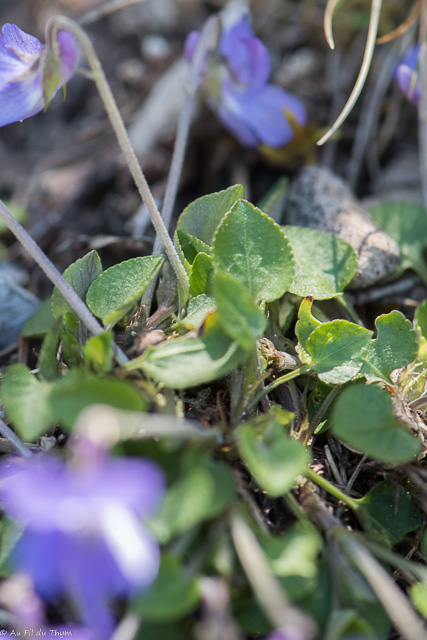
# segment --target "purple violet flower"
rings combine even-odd
[[[288,111],[297,124],[304,126],[307,121],[307,115],[304,107],[298,99],[280,87],[267,83],[270,73],[270,57],[268,51],[262,42],[255,37],[247,16],[243,15],[228,25],[222,19],[222,27],[217,56],[213,56],[208,60],[203,74],[204,88],[208,103],[224,126],[245,146],[254,147],[263,144],[273,147],[281,147],[290,142],[295,135],[286,114]],[[186,58],[191,61],[200,37],[199,32],[193,32],[188,35],[185,47]]]
[[[418,71],[418,63],[420,47],[418,44],[410,48],[401,58],[396,68],[395,75],[396,79],[401,90],[407,98],[410,101],[417,106],[419,104],[421,93],[420,81]]]
[[[0,39],[0,126],[23,120],[39,112],[45,108],[44,76],[45,66],[48,51],[46,46],[42,45],[38,39],[26,33],[13,24],[5,24],[2,28]],[[53,94],[63,85],[67,82],[74,72],[78,61],[78,45],[73,35],[66,31],[60,31],[57,37],[58,43],[60,70],[60,80],[57,86],[53,88]]]
[[[159,504],[164,492],[164,478],[158,466],[148,460],[101,457],[96,462],[68,468],[60,458],[46,455],[28,460],[16,460],[12,464],[0,466],[0,500],[6,513],[23,524],[25,530],[14,551],[12,561],[15,568],[30,575],[38,593],[48,600],[61,594],[69,595],[78,607],[83,623],[96,631],[100,638],[109,636],[114,626],[114,620],[108,608],[108,599],[117,596],[125,596],[150,584],[157,575],[160,556],[159,545],[139,519],[152,514]]]

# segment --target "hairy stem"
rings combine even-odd
[[[15,432],[11,430],[9,426],[7,425],[0,419],[0,433],[11,442],[11,443],[22,456],[29,458],[33,456],[31,452],[15,433]]]
[[[55,42],[58,31],[67,30],[75,36],[82,48],[92,73],[92,78],[96,85],[129,168],[139,192],[149,211],[152,223],[163,244],[166,254],[173,268],[178,281],[183,291],[188,293],[188,277],[166,228],[132,146],[122,118],[108,83],[101,64],[89,38],[80,26],[71,19],[61,16],[54,16],[47,21],[46,32],[46,42]]]
[[[172,160],[167,182],[161,214],[165,227],[169,228],[184,161],[192,115],[195,95],[203,68],[206,63],[206,56],[215,45],[219,33],[219,20],[217,16],[213,16],[207,20],[204,26],[192,60],[185,89],[185,95],[179,118]],[[141,303],[150,307],[155,283],[153,282],[144,294]],[[162,242],[161,237],[157,234],[153,249],[153,255],[161,252]]]
[[[83,302],[68,283],[61,275],[57,269],[27,232],[20,224],[0,199],[0,217],[26,250],[64,297],[72,309],[92,334],[102,334],[104,330]],[[118,363],[122,366],[128,362],[128,358],[126,356],[116,344],[115,346],[115,356]]]

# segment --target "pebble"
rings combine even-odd
[[[0,350],[5,349],[17,341],[21,329],[27,320],[35,311],[39,305],[38,299],[28,291],[21,286],[20,281],[22,281],[22,272],[12,264],[6,261],[0,263]]]
[[[349,243],[356,252],[358,259],[358,269],[348,289],[363,289],[393,274],[399,264],[400,254],[397,244],[383,231],[376,225],[368,213],[354,196],[346,183],[328,169],[317,166],[307,166],[290,187],[285,210],[286,224],[308,227],[333,234]]]

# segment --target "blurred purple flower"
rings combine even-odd
[[[44,75],[47,56],[47,47],[41,44],[38,39],[26,33],[13,24],[5,24],[2,28],[0,39],[0,127],[25,119],[41,111],[45,106]],[[74,72],[78,59],[78,48],[76,40],[69,32],[61,31],[57,35],[58,43],[60,70],[60,77],[57,86],[51,87],[52,95],[69,79]]]
[[[37,591],[48,600],[62,594],[71,596],[78,607],[83,623],[96,630],[100,637],[108,636],[113,629],[114,621],[108,608],[108,600],[115,596],[125,596],[135,590],[149,585],[156,577],[159,565],[159,545],[138,518],[150,515],[157,507],[164,492],[163,474],[155,463],[138,459],[118,459],[105,456],[94,463],[69,468],[58,458],[49,455],[0,466],[0,499],[7,514],[24,524],[26,528],[14,551],[12,559],[15,568],[31,575]]]
[[[204,72],[204,88],[208,103],[225,127],[236,136],[244,146],[253,147],[263,144],[273,147],[281,147],[292,140],[294,133],[286,115],[288,111],[299,126],[306,125],[307,117],[305,108],[298,99],[278,86],[267,84],[270,73],[270,59],[268,51],[261,41],[255,37],[247,16],[243,15],[228,25],[223,22],[218,51],[219,55],[208,60]],[[185,51],[188,61],[192,60],[200,36],[199,32],[191,32],[187,38]]]
[[[396,68],[395,75],[399,86],[401,90],[405,95],[413,104],[418,105],[420,100],[421,90],[420,81],[418,71],[418,65],[420,46],[417,44],[410,48],[401,58]]]

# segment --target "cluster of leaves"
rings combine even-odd
[[[36,372],[17,364],[5,371],[0,396],[10,422],[23,439],[33,441],[56,425],[66,431],[74,430],[79,413],[89,405],[104,404],[121,418],[121,452],[151,457],[161,464],[168,478],[168,493],[151,526],[164,549],[159,576],[153,586],[131,605],[142,617],[141,637],[189,638],[190,614],[200,606],[208,577],[229,586],[231,616],[250,638],[267,634],[274,622],[263,607],[263,573],[256,576],[241,548],[243,543],[233,517],[243,518],[254,532],[267,572],[290,602],[312,620],[321,637],[338,640],[352,633],[386,639],[394,618],[378,587],[352,558],[348,541],[357,537],[337,521],[328,527],[312,483],[318,483],[331,503],[344,502],[346,524],[365,532],[361,540],[389,566],[397,566],[413,578],[410,594],[422,615],[426,616],[427,569],[403,559],[392,548],[422,524],[423,500],[408,481],[408,468],[416,475],[423,448],[423,423],[408,405],[424,395],[427,330],[427,301],[418,308],[414,325],[396,310],[376,318],[375,333],[348,318],[343,292],[355,274],[358,260],[352,248],[342,240],[322,232],[293,226],[280,227],[273,218],[284,193],[282,182],[261,202],[262,210],[247,202],[239,185],[194,201],[179,216],[174,241],[190,280],[189,300],[178,299],[162,256],[136,258],[104,270],[95,250],[68,267],[63,276],[104,325],[105,332],[90,338],[58,290],[23,330],[27,338],[44,335]],[[317,444],[332,435],[352,468],[366,455],[374,464],[373,482],[357,498],[313,470]],[[397,240],[402,250],[402,268],[425,269],[421,254],[421,233],[402,221],[412,218],[425,226],[427,218],[416,206],[399,204],[376,209],[372,215]],[[134,341],[145,349],[121,368],[114,365],[115,343],[132,324],[129,314],[161,271],[157,313],[136,328]],[[149,426],[152,412],[160,413],[164,424],[183,412],[200,419],[196,389],[206,385],[212,399],[212,383],[216,384],[217,406],[211,401],[204,428],[183,430],[178,416],[166,430],[148,430],[149,439],[130,438],[126,424],[143,411]],[[248,505],[267,521],[268,506],[289,515],[270,532],[251,517]],[[146,347],[150,328],[163,331],[163,342]],[[242,580],[241,567],[249,579]]]

